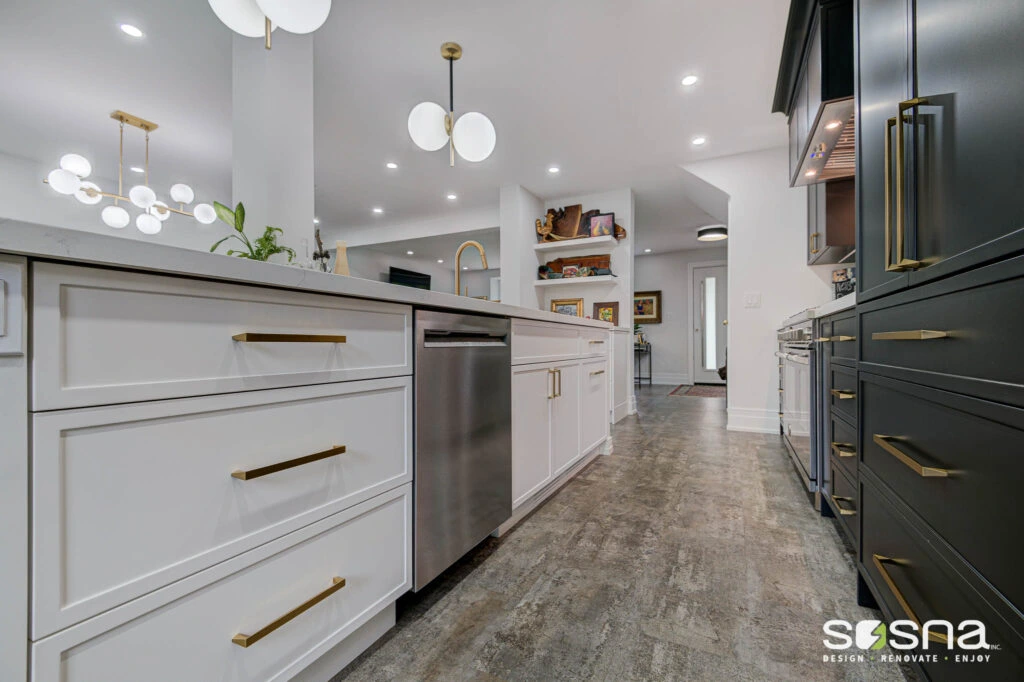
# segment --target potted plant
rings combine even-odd
[[[214,202],[214,207],[218,217],[233,228],[234,232],[219,240],[210,248],[210,252],[214,252],[220,245],[229,239],[235,239],[242,243],[244,250],[227,249],[226,255],[266,262],[271,256],[282,253],[287,255],[288,262],[292,261],[295,256],[294,250],[286,246],[277,244],[277,234],[283,234],[283,229],[267,226],[262,236],[251,242],[244,232],[245,209],[243,204],[239,202],[234,211],[219,202]]]

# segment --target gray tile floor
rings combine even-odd
[[[372,680],[902,680],[900,668],[880,663],[824,664],[821,626],[826,619],[878,618],[878,613],[855,606],[855,566],[831,520],[821,518],[809,505],[777,436],[726,432],[724,399],[668,396],[671,387],[653,386],[640,389],[639,413],[614,427],[614,454],[597,460],[504,538],[487,540],[424,592],[402,598],[397,627],[336,677],[334,682]]]

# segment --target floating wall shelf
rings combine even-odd
[[[579,249],[602,245],[614,245],[618,242],[615,237],[610,235],[602,236],[550,242],[542,242],[534,245],[534,250],[540,252],[550,251]]]
[[[571,285],[573,284],[584,285],[604,283],[614,283],[618,278],[613,275],[600,275],[598,276],[550,279],[546,280],[538,280],[534,282],[535,287],[539,287],[561,285]]]

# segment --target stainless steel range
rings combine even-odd
[[[787,448],[797,470],[809,494],[813,494],[817,508],[821,466],[816,445],[817,436],[816,411],[816,397],[813,389],[817,382],[813,328],[813,318],[808,310],[785,321],[777,334],[779,348],[776,354],[779,370],[779,404],[780,430]]]

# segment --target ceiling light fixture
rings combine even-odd
[[[140,174],[145,173],[145,169],[141,167],[135,166],[133,166],[129,169],[133,172],[138,173]]]
[[[371,209],[374,214],[382,214],[383,212],[383,208],[379,207],[375,207]]]
[[[456,151],[466,161],[479,162],[488,158],[496,146],[496,134],[494,126],[487,116],[478,112],[468,112],[455,120],[453,76],[454,62],[462,57],[462,47],[453,42],[446,42],[441,47],[441,56],[449,62],[449,107],[447,112],[439,105],[433,102],[422,102],[414,107],[408,116],[408,131],[415,144],[425,151],[437,151],[447,144],[449,148],[450,166],[454,167]]]
[[[119,157],[117,193],[104,192],[97,184],[83,180],[92,173],[92,166],[86,158],[77,154],[65,154],[60,160],[60,167],[50,172],[44,181],[60,194],[73,195],[80,202],[87,205],[96,205],[106,198],[113,199],[113,205],[106,206],[101,212],[101,218],[106,225],[115,229],[125,228],[131,220],[127,210],[119,202],[129,202],[144,211],[135,220],[138,229],[145,234],[152,235],[161,231],[163,222],[173,213],[195,218],[201,224],[210,224],[216,220],[216,212],[211,204],[197,204],[192,214],[185,210],[185,205],[194,202],[195,194],[190,186],[180,183],[173,185],[169,192],[171,201],[178,204],[176,209],[157,199],[157,195],[149,186],[149,134],[158,128],[157,124],[119,110],[111,114],[112,119],[119,121]],[[141,172],[145,175],[143,184],[133,186],[125,197],[123,186],[124,124],[145,130],[145,164],[143,168],[132,167],[133,171]]]
[[[451,201],[453,201],[457,199],[457,195],[453,193],[449,193],[446,198]]]
[[[394,170],[398,168],[397,164],[393,162],[390,162],[386,163],[386,168],[390,170]]]
[[[133,25],[129,24],[120,24],[119,28],[122,32],[131,37],[136,38],[141,38],[145,35],[139,28]]]
[[[439,264],[443,264],[444,262],[444,260],[442,259],[437,259],[437,263]]]
[[[698,82],[698,77],[692,74],[684,77],[681,82],[683,86],[692,86]]]
[[[314,216],[313,223],[315,225],[319,225],[320,221],[319,218],[315,217]]]
[[[271,32],[279,27],[288,32],[298,34],[306,34],[314,32],[324,24],[331,10],[332,0],[303,0],[299,2],[292,0],[208,0],[209,5],[219,19],[234,32],[247,37],[264,37],[266,50],[271,50]]]
[[[695,146],[700,146],[705,144],[707,140],[705,136],[698,136],[693,138],[691,142]]]
[[[649,248],[645,248],[644,251],[644,253],[651,253],[652,251],[653,250]]]
[[[406,255],[410,256],[414,255],[414,251],[409,250],[409,251],[406,252]]]
[[[560,168],[556,166],[552,166],[548,168],[548,172],[551,174],[557,174],[560,172]]]
[[[715,225],[709,225],[697,229],[697,240],[707,242],[724,240],[728,238],[727,226],[720,224]]]
[[[825,128],[829,130],[833,130],[843,125],[842,121],[838,120],[833,120],[826,124]]]
[[[813,169],[810,169],[806,171],[804,175],[807,177],[812,177],[816,175],[817,175],[817,170]]]

